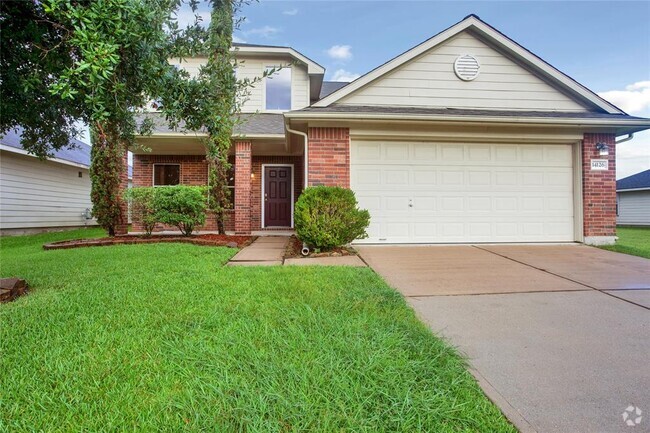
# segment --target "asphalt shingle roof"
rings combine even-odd
[[[91,148],[88,144],[76,139],[70,139],[70,146],[72,147],[57,150],[53,152],[55,158],[64,160],[89,167],[90,165],[90,154]],[[4,145],[19,149],[23,149],[20,143],[22,135],[22,128],[8,131],[4,136],[0,136],[0,143]]]
[[[650,169],[649,169],[627,177],[617,181],[617,190],[624,190],[635,189],[650,188]]]
[[[282,114],[278,113],[260,113],[258,114],[241,114],[240,117],[244,122],[236,126],[234,133],[246,135],[263,134],[271,134],[284,135],[284,119]],[[151,118],[154,123],[154,132],[158,133],[185,132],[185,126],[181,123],[178,128],[172,129],[160,113],[147,113],[139,117],[140,121],[146,117]]]
[[[90,167],[90,160],[91,146],[77,139],[71,139],[69,148],[60,149],[53,152],[53,157],[59,159],[75,163],[86,167]],[[24,150],[20,142],[22,135],[22,127],[9,131],[4,135],[0,136],[0,144],[15,148]],[[128,177],[132,178],[132,166],[128,166]]]
[[[320,100],[324,98],[335,91],[336,91],[350,83],[348,82],[325,81],[323,81],[319,97]]]

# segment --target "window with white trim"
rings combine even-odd
[[[153,186],[171,186],[180,184],[180,164],[154,164],[153,182]]]

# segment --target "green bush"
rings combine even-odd
[[[155,195],[156,189],[152,187],[134,187],[125,192],[125,199],[129,201],[131,216],[141,222],[147,236],[150,236],[157,222],[158,223],[155,206]]]
[[[294,215],[295,228],[298,238],[313,247],[321,249],[329,249],[347,244],[356,239],[367,238],[366,230],[370,221],[370,213],[366,210],[360,210],[354,194],[351,190],[339,187],[316,186],[305,189],[296,204]]]
[[[206,219],[206,188],[204,187],[177,185],[178,186],[161,187],[155,188],[154,199],[154,204],[157,221],[166,224],[172,225],[178,227],[185,236],[190,236],[196,227],[204,224]]]

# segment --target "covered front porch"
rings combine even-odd
[[[299,137],[290,135],[285,139],[285,134],[259,134],[255,136],[248,135],[244,138],[234,138],[229,157],[232,167],[228,176],[232,207],[228,212],[225,221],[226,233],[249,234],[258,232],[282,234],[293,231],[293,207],[304,187],[304,145]],[[133,187],[162,187],[176,185],[202,186],[208,184],[208,168],[201,134],[169,133],[164,135],[160,134],[138,138],[140,148],[133,150]],[[205,226],[199,227],[198,231],[208,232],[217,231],[216,217],[209,211]],[[130,232],[143,232],[143,226],[135,217]],[[176,231],[174,227],[157,225],[155,231]]]

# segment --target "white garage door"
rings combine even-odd
[[[351,145],[351,187],[355,191],[361,207],[371,212],[371,224],[368,231],[370,238],[358,242],[373,243],[523,242],[574,241],[572,146],[568,145],[465,144],[445,143],[407,142],[353,141]]]

